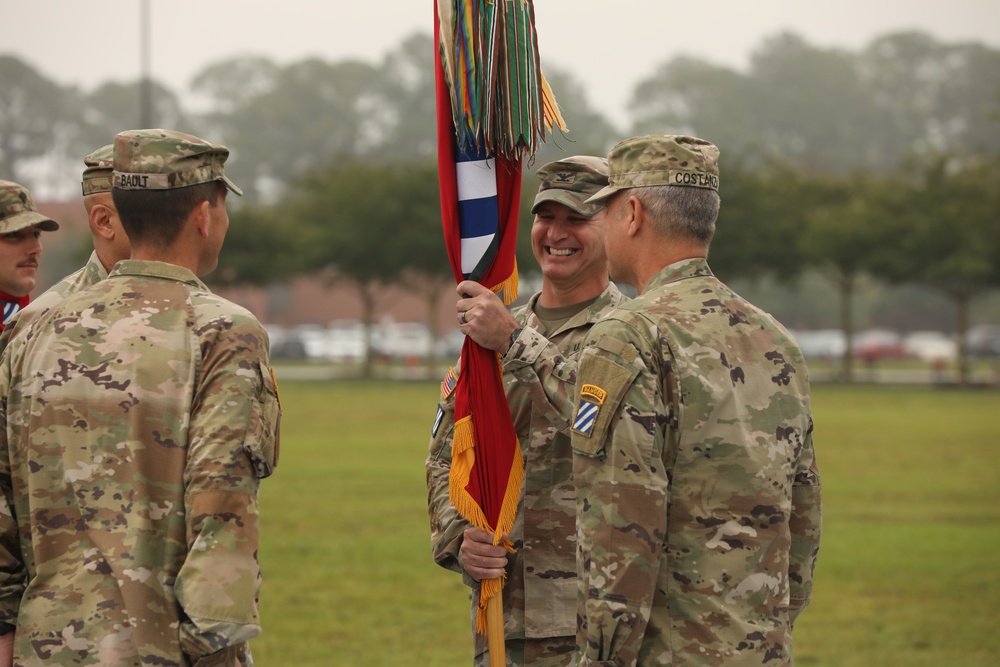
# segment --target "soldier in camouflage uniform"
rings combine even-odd
[[[634,285],[640,295],[593,326],[577,363],[535,340],[518,337],[505,357],[505,369],[517,375],[537,373],[548,396],[572,421],[580,583],[579,665],[787,666],[793,663],[792,626],[809,601],[820,536],[820,481],[813,450],[807,369],[800,351],[781,324],[728,289],[711,272],[706,259],[719,209],[717,147],[698,138],[671,135],[630,138],[609,153],[610,185],[591,199],[608,205],[606,244],[612,278]],[[496,350],[506,325],[489,335],[484,322],[470,336]],[[460,311],[488,298],[468,283],[460,284],[473,298],[458,300]]]
[[[0,591],[0,627],[14,634],[13,664],[26,667],[42,665],[163,666],[253,665],[246,642],[259,633],[258,486],[276,465],[279,410],[264,330],[250,312],[211,293],[198,277],[214,269],[229,223],[225,205],[226,188],[240,192],[223,174],[228,149],[183,133],[162,130],[136,130],[115,136],[113,200],[134,247],[132,259],[119,262],[108,277],[41,313],[11,341],[0,362]]]
[[[0,331],[23,308],[30,302],[30,292],[35,286],[42,247],[40,240],[41,231],[56,231],[59,227],[58,223],[39,213],[29,192],[23,186],[10,181],[0,180],[0,305],[2,312],[0,319]]]
[[[507,398],[524,458],[525,477],[516,518],[510,537],[517,551],[509,555],[503,547],[492,545],[492,535],[472,527],[449,502],[449,478],[454,420],[454,382],[457,377],[451,370],[442,386],[442,398],[434,425],[426,467],[433,554],[437,564],[460,573],[472,590],[473,627],[478,603],[478,580],[506,575],[503,598],[507,664],[541,667],[570,665],[576,644],[575,504],[571,470],[572,457],[566,421],[546,406],[540,390],[507,377]],[[579,156],[549,163],[537,171],[542,182],[533,204],[532,248],[543,273],[543,288],[524,305],[504,314],[513,329],[527,324],[549,339],[562,353],[574,358],[591,324],[625,300],[608,278],[603,246],[604,206],[583,202],[607,184],[607,162],[602,158]],[[489,665],[487,638],[474,632],[476,665]]]
[[[113,145],[109,144],[84,157],[85,167],[82,178],[82,190],[93,239],[94,249],[86,265],[55,284],[20,312],[8,326],[0,340],[0,351],[6,346],[6,341],[39,313],[55,305],[71,294],[86,288],[107,277],[109,271],[118,261],[129,258],[131,247],[114,206],[111,192]]]

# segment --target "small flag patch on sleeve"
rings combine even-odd
[[[450,366],[444,377],[441,384],[441,394],[442,400],[447,399],[455,389],[457,385],[458,377],[455,373],[453,367]]]

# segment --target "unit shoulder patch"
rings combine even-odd
[[[579,393],[572,428],[573,449],[579,453],[591,456],[601,456],[604,450],[606,433],[632,382],[638,374],[638,368],[631,364],[626,365],[599,350],[590,349],[582,355],[578,372]]]
[[[581,388],[580,394],[582,399],[583,398],[591,399],[598,404],[602,404],[607,396],[607,392],[603,389],[593,384],[584,384]]]

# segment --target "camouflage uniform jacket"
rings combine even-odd
[[[251,663],[244,642],[259,633],[258,485],[275,466],[279,409],[263,328],[248,311],[213,294],[189,270],[166,263],[128,260],[119,263],[109,277],[42,313],[10,342],[0,364],[0,621],[16,626],[15,665],[183,666]]]
[[[108,274],[94,250],[85,266],[64,278],[51,287],[17,314],[4,330],[4,334],[0,338],[0,352],[6,347],[6,342],[43,311],[56,305],[70,295],[87,288],[106,278]]]
[[[807,369],[798,347],[778,323],[718,282],[703,259],[691,259],[668,266],[652,278],[642,294],[592,327],[579,361],[574,399],[566,403],[558,375],[551,375],[546,392],[573,414],[572,441],[578,512],[578,565],[581,575],[578,644],[583,652],[579,665],[792,665],[792,623],[808,603],[820,533],[820,482],[813,452]],[[521,345],[522,357],[506,364],[523,370],[531,362],[572,376],[575,364]]]
[[[504,589],[505,635],[509,638],[541,638],[574,635],[576,631],[575,509],[571,468],[572,462],[568,426],[558,411],[546,409],[546,399],[539,386],[519,383],[507,377],[507,398],[524,458],[525,474],[517,516],[510,536],[518,550],[508,558],[507,577]],[[456,512],[449,499],[449,483],[454,401],[453,393],[448,393],[440,402],[426,466],[433,558],[442,567],[463,573],[467,584],[473,587],[473,614],[478,605],[478,584],[463,572],[459,553],[463,532],[471,525]],[[550,334],[551,341],[565,355],[575,358],[591,325],[627,300],[612,283],[593,304]],[[511,311],[519,323],[538,328],[546,334],[534,311],[539,295],[535,294],[526,305]],[[476,655],[488,649],[485,636],[476,635]]]
[[[55,305],[70,295],[93,285],[108,277],[108,273],[98,257],[96,251],[93,251],[85,266],[61,280],[47,290],[30,304],[25,310],[38,311]]]

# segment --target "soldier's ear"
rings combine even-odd
[[[646,212],[640,200],[634,196],[629,196],[626,201],[623,207],[623,221],[627,226],[626,230],[629,237],[634,237],[639,233],[646,221]]]
[[[201,202],[191,211],[188,222],[193,225],[196,232],[202,238],[207,239],[209,235],[210,221],[209,209],[210,203],[206,200]]]
[[[110,209],[106,206],[102,204],[96,204],[91,208],[89,216],[91,229],[94,234],[98,235],[107,240],[113,240],[116,233],[112,223],[112,215]]]

